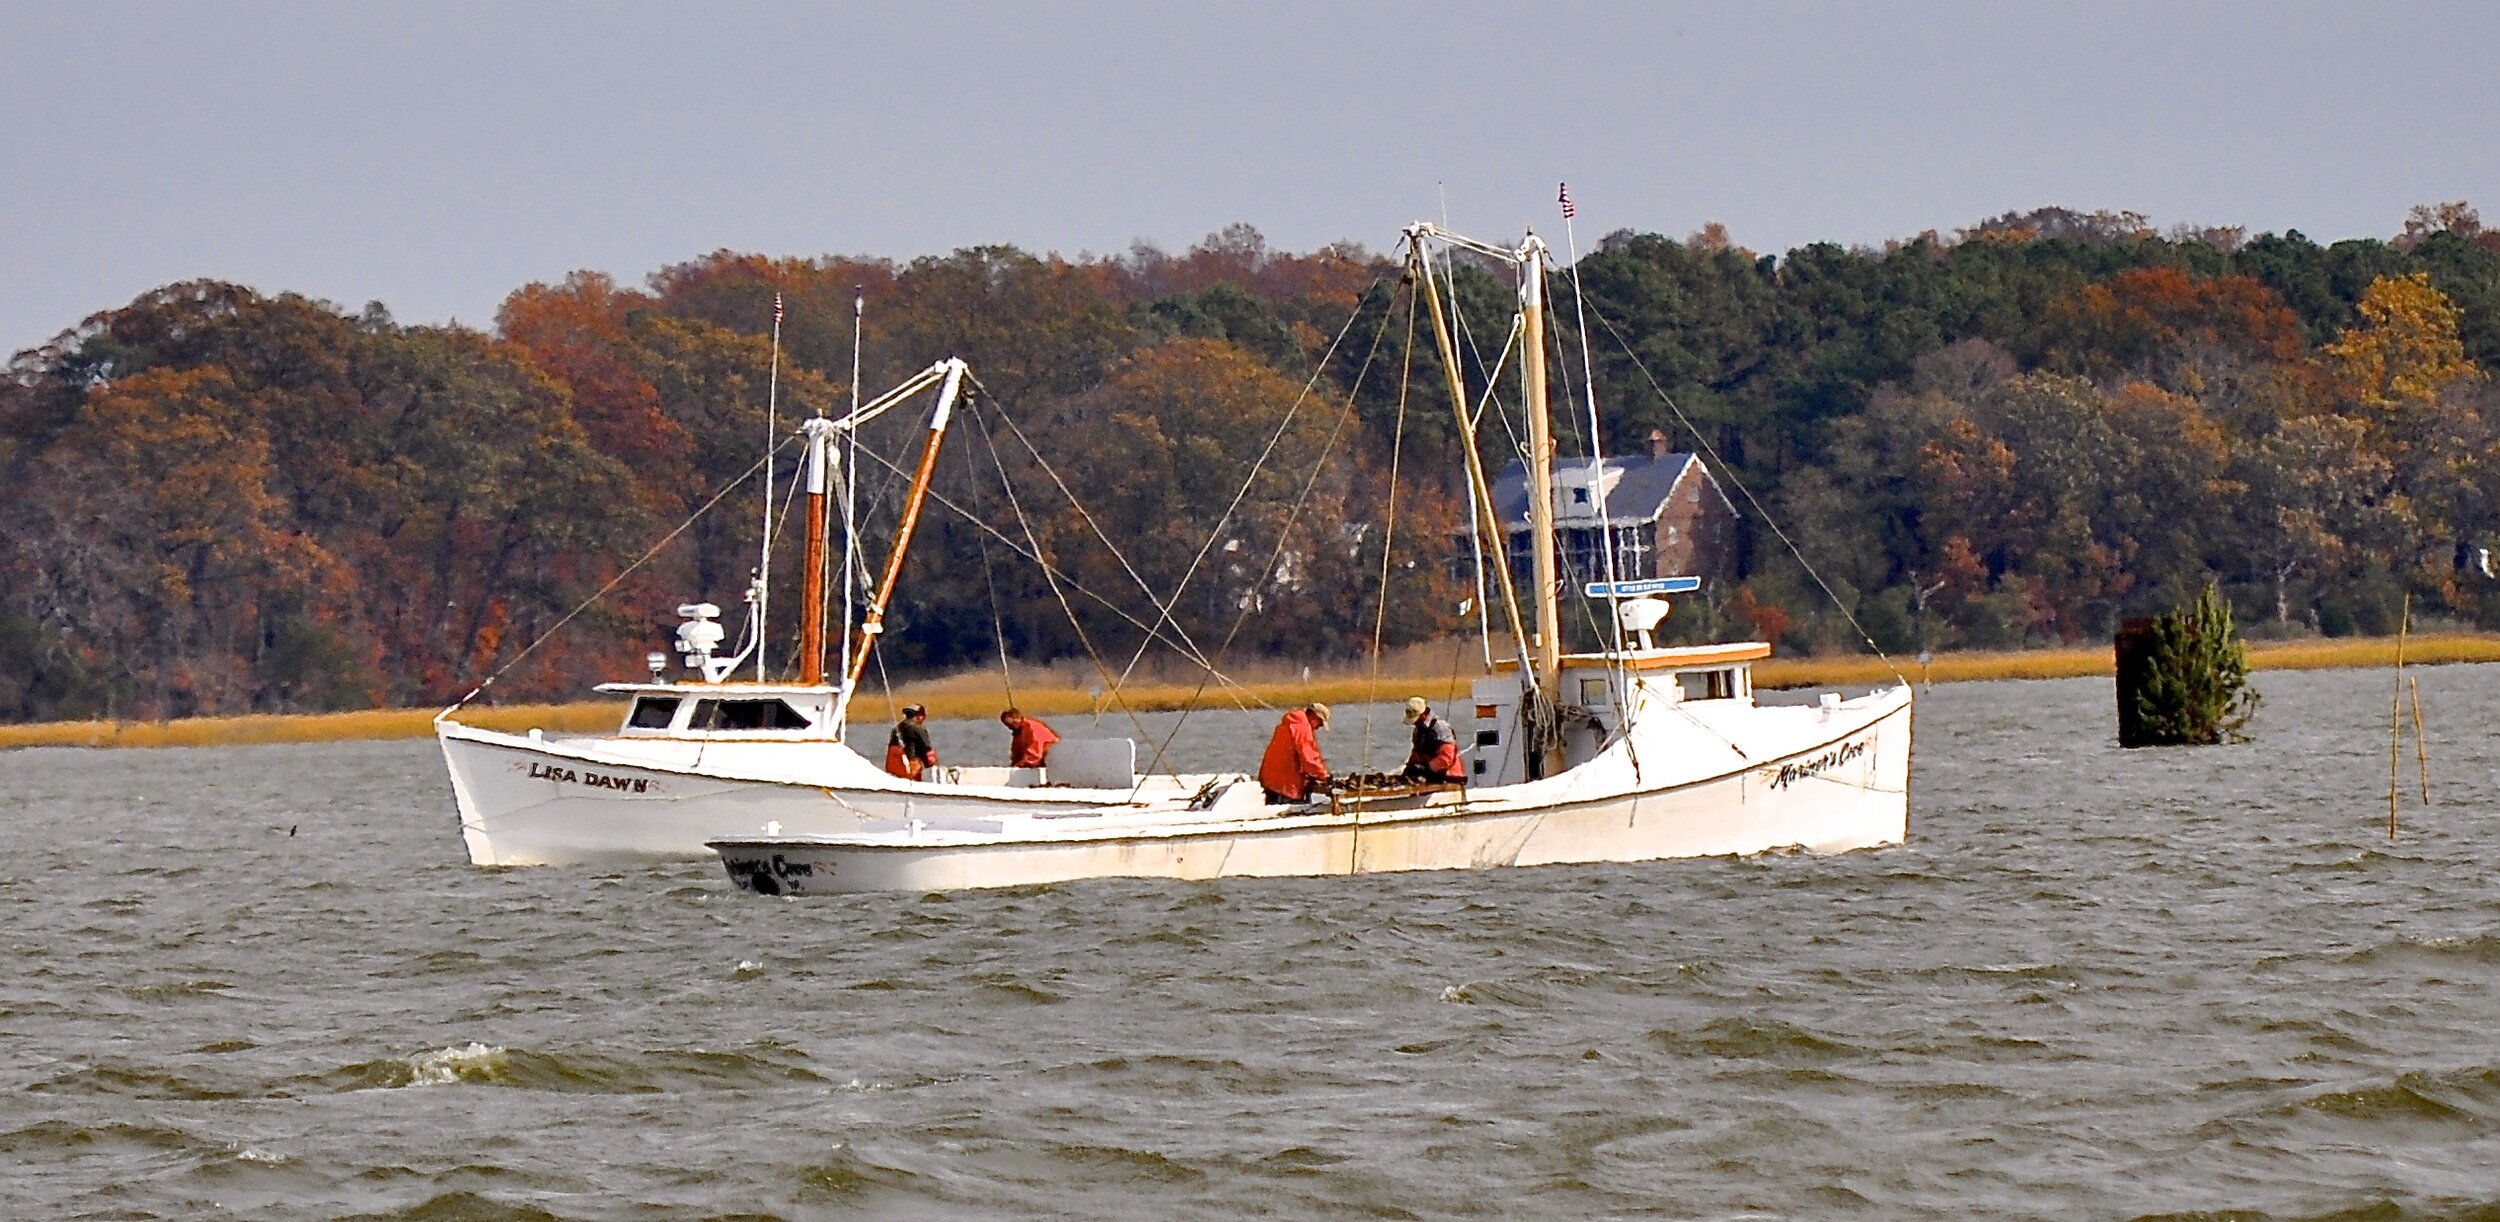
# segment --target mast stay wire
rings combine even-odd
[[[1181,643],[1183,657],[1204,669],[1212,664],[1179,622],[1168,614],[1168,608],[1159,602],[1151,586],[1102,528],[1083,503],[1013,419],[1002,408],[998,417],[1074,509],[1093,535],[1120,565],[1133,584],[1162,612],[1154,626],[1148,628],[1139,650],[1141,657],[1146,645],[1162,638],[1161,627],[1167,623]],[[1124,670],[1114,686],[1125,682],[1129,672]],[[1123,614],[1133,624],[1141,622]]]
[[[1858,635],[1905,687],[1910,682],[1825,579],[1821,576],[1794,541],[1765,508],[1739,474],[1722,460],[1715,448],[1658,382],[1618,328],[1607,318],[1602,303],[1591,312],[1622,349],[1626,357],[1684,429],[1691,434],[1715,467],[1721,470],[1806,573],[1813,580]]]
[[[1180,627],[1172,615],[1172,608],[1176,607],[1196,574],[1222,538],[1226,528],[1254,485],[1257,477],[1288,431],[1293,421],[1320,381],[1338,349],[1361,315],[1360,301],[1375,288],[1379,287],[1385,278],[1377,276],[1357,298],[1357,307],[1349,316],[1314,366],[1312,374],[1258,456],[1254,459],[1239,488],[1225,510],[1208,532],[1208,536],[1171,592],[1168,600],[1157,600],[1150,588],[1146,590],[1149,600],[1156,605],[1158,623],[1171,622],[1177,632]],[[1125,683],[1134,672],[1151,642],[1150,638],[1143,640],[1118,678],[1117,683]],[[1382,328],[1385,332],[1387,316],[1384,311]],[[1074,497],[1070,492],[1070,500],[1074,504]],[[1054,471],[1051,478],[1058,479]]]
[[[993,620],[994,638],[1008,707],[1017,707],[1012,672],[1004,638],[1003,615],[987,536],[975,530],[974,535],[979,552]],[[981,484],[973,457],[969,451],[964,451],[963,460],[969,491],[966,499],[977,512],[982,508],[979,497]],[[987,428],[975,409],[971,409],[971,419],[987,433]]]
[[[1396,415],[1392,435],[1392,447],[1385,498],[1380,582],[1371,645],[1371,665],[1364,711],[1364,726],[1360,768],[1367,772],[1371,770],[1372,724],[1379,699],[1386,611],[1389,597],[1396,529],[1397,490],[1402,456],[1402,446],[1414,354],[1414,334],[1421,307],[1421,294],[1410,293],[1403,361],[1400,372]]]
[[[1035,556],[1042,553],[1041,545],[1006,475],[1006,469],[984,417],[975,414],[973,418],[999,475],[1002,489]],[[1079,641],[1100,675],[1109,679],[1109,669],[1083,628],[1050,566],[1043,563],[1045,579]],[[1141,739],[1152,739],[1137,711],[1113,688],[1107,693],[1129,719]],[[1143,789],[1143,774],[1139,774],[1138,789]]]
[[[1280,560],[1320,478],[1325,471],[1349,422],[1355,417],[1360,387],[1377,357],[1391,314],[1385,310],[1380,323],[1347,391],[1344,404],[1328,438],[1278,532],[1275,546],[1259,571],[1253,589],[1264,587]],[[1184,705],[1169,734],[1157,746],[1153,762],[1159,764],[1195,710],[1209,680],[1203,678],[1190,700]],[[1258,605],[1257,598],[1244,599],[1240,612],[1214,653],[1218,659],[1225,654]],[[1216,673],[1209,666],[1208,675]]]
[[[935,489],[928,492],[929,499],[967,521],[989,538],[996,540],[1020,557],[1032,560],[1050,576],[1100,605],[1132,626],[1151,633],[1156,631],[1124,608],[1052,565],[1035,551],[1030,551]],[[859,451],[891,474],[901,475],[902,469],[897,463],[863,444]],[[1213,670],[1210,662],[1193,658],[1228,686],[1247,694],[1247,689],[1235,679]],[[1183,648],[1194,652],[1194,647],[1183,644]]]
[[[740,474],[727,481],[707,500],[595,592],[583,600],[506,662],[459,699],[436,715],[437,722],[464,707],[577,617],[608,594],[732,492],[772,461],[778,451],[778,446]],[[795,435],[780,444],[785,447],[797,441]]]

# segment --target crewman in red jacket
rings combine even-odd
[[[1402,774],[1405,779],[1433,783],[1465,783],[1465,774],[1460,762],[1457,734],[1447,721],[1437,715],[1422,697],[1412,697],[1406,703],[1404,720],[1414,727],[1410,755]]]
[[[1019,708],[1009,707],[1000,714],[1000,721],[1011,731],[1010,766],[1020,768],[1045,768],[1050,748],[1059,740],[1059,736],[1042,721],[1023,715]]]
[[[1308,797],[1315,782],[1325,782],[1330,776],[1314,734],[1328,723],[1329,709],[1324,703],[1312,702],[1284,714],[1268,746],[1258,774],[1268,805],[1299,803]]]

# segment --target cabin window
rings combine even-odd
[[[1585,505],[1590,503],[1589,491],[1585,488],[1573,488],[1574,504]]]
[[[1476,735],[1476,745],[1481,746],[1497,746],[1500,742],[1500,732],[1496,730],[1479,730]]]
[[[767,730],[800,730],[810,728],[809,719],[780,699],[707,699],[697,703],[691,728],[702,730],[744,731]]]
[[[666,729],[672,724],[681,702],[680,698],[645,696],[637,699],[627,722],[629,728],[650,729]]]
[[[1580,682],[1580,704],[1585,707],[1592,707],[1608,703],[1609,691],[1607,681],[1603,679],[1582,678]]]
[[[1736,672],[1729,669],[1680,672],[1677,677],[1685,699],[1691,700],[1714,699],[1731,699],[1737,696]]]

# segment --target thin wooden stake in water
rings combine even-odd
[[[2418,678],[2409,678],[2412,703],[2412,712],[2416,741],[2422,802],[2427,807],[2431,802],[2427,763],[2427,748],[2423,730],[2423,721],[2419,696]]]
[[[2390,714],[2390,767],[2388,797],[2388,833],[2391,843],[2396,839],[2398,827],[2398,797],[2401,751],[2401,709],[2404,686],[2403,663],[2407,629],[2409,625],[2409,595],[2407,595],[2399,626]]]

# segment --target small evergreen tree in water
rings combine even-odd
[[[2246,685],[2248,670],[2246,645],[2237,638],[2230,607],[2210,581],[2193,603],[2150,620],[2130,622],[2118,641],[2118,694],[2121,747],[2164,745],[2207,745],[2248,740],[2241,731],[2255,710],[2259,695]]]

